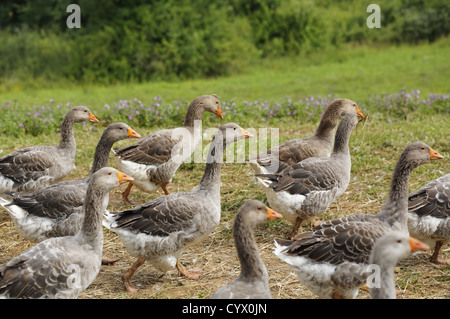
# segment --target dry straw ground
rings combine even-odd
[[[220,225],[206,240],[186,250],[180,260],[188,267],[201,267],[205,273],[197,280],[191,280],[178,276],[177,272],[173,271],[163,275],[148,263],[140,267],[131,281],[141,287],[137,294],[125,293],[121,280],[121,273],[133,264],[136,259],[129,255],[116,235],[105,229],[104,255],[121,259],[114,266],[103,266],[97,278],[79,298],[84,299],[155,299],[208,298],[219,287],[235,279],[239,273],[240,269],[233,242],[231,229],[235,213],[243,201],[248,198],[264,199],[263,193],[254,182],[250,168],[245,164],[224,164],[222,170],[222,217]],[[381,206],[386,194],[392,171],[398,154],[397,149],[392,156],[383,160],[379,167],[352,173],[352,180],[346,192],[321,216],[323,220],[339,217],[359,212],[376,213]],[[399,298],[405,299],[420,298],[439,299],[450,298],[450,265],[434,265],[428,262],[429,251],[403,260],[396,269],[396,284]],[[286,264],[281,262],[272,252],[274,239],[286,237],[292,226],[284,220],[270,222],[258,227],[255,233],[261,255],[268,269],[273,299],[313,299],[317,298],[298,282],[297,278]],[[34,245],[20,237],[5,211],[0,210],[0,263],[3,263]],[[170,192],[189,190],[196,186],[203,172],[204,164],[183,164],[169,187]],[[127,208],[122,202],[121,193],[127,185],[123,185],[111,192],[109,208],[112,212]],[[162,195],[161,190],[154,194],[145,194],[133,188],[131,199],[137,204]],[[414,189],[428,180],[428,176],[413,172],[409,186]],[[448,164],[427,163],[429,170],[445,170]],[[87,175],[87,166],[75,170],[68,178]],[[443,248],[443,257],[449,258],[450,250],[448,245]],[[358,298],[369,298],[368,291],[361,290]],[[361,139],[361,135],[354,138]]]

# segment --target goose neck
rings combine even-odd
[[[372,299],[395,299],[396,297],[395,285],[394,270],[394,266],[383,262],[381,263],[376,263],[381,268],[379,273],[380,277],[379,285],[370,288],[370,294]]]
[[[64,117],[64,118],[62,123],[60,127],[61,140],[60,141],[60,148],[67,149],[75,149],[76,145],[73,128],[74,124],[74,120],[69,114]]]
[[[220,193],[220,181],[221,167],[223,159],[224,149],[227,147],[225,142],[224,144],[222,139],[214,138],[210,146],[209,153],[208,151],[207,161],[204,174],[200,182],[200,188],[208,190],[213,190],[219,188]]]
[[[109,193],[102,190],[94,189],[89,185],[86,193],[85,202],[83,206],[84,215],[84,219],[82,227],[79,234],[83,239],[86,242],[92,246],[97,250],[101,251],[103,243],[103,239],[102,218],[103,212],[106,210],[109,197],[108,195]]]
[[[249,281],[257,279],[261,279],[265,280],[268,279],[268,273],[260,256],[258,250],[254,237],[254,229],[243,222],[242,218],[238,213],[234,224],[233,235],[237,252],[241,267],[241,272],[239,276],[240,279]]]
[[[184,127],[194,127],[195,122],[198,121],[202,120],[204,112],[204,108],[203,107],[199,102],[195,101],[193,101],[190,105],[187,111],[184,124]]]
[[[378,213],[378,217],[392,226],[396,225],[401,229],[407,228],[408,193],[409,180],[412,170],[418,165],[412,161],[407,161],[401,156],[396,165],[390,187],[389,197],[384,204],[382,210]]]
[[[334,130],[338,124],[339,118],[339,110],[335,107],[328,107],[325,111],[316,130],[315,135],[316,136],[326,140],[332,143],[333,141]]]
[[[89,173],[89,177],[100,169],[107,166],[108,165],[109,157],[110,152],[114,143],[111,141],[107,139],[101,138],[96,148],[94,156],[93,164]]]

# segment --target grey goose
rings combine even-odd
[[[233,122],[221,126],[215,134],[211,143],[208,154],[204,174],[198,186],[190,191],[173,193],[159,197],[146,203],[121,212],[107,212],[105,217],[104,226],[119,235],[120,239],[129,253],[138,259],[131,268],[124,272],[122,277],[125,288],[130,292],[136,292],[138,288],[131,284],[130,280],[137,269],[147,260],[159,270],[164,273],[176,267],[179,274],[191,279],[199,278],[200,272],[196,269],[187,269],[178,261],[184,249],[202,240],[215,229],[220,220],[221,214],[220,187],[220,177],[224,151],[227,145],[233,143],[239,139],[252,137],[252,135]]]
[[[273,210],[260,201],[256,200],[246,200],[237,213],[233,225],[233,236],[241,268],[239,276],[232,282],[218,289],[211,297],[211,299],[270,299],[272,298],[269,286],[269,276],[266,268],[259,254],[253,233],[256,226],[271,220],[282,218],[282,215]]]
[[[351,113],[356,113],[360,118],[364,118],[364,116],[355,102],[346,98],[341,98],[333,101],[327,106],[325,110],[318,126],[313,136],[305,138],[292,139],[284,142],[279,145],[268,150],[254,157],[250,158],[249,163],[256,174],[271,174],[280,172],[287,167],[293,165],[310,157],[329,157],[332,151],[334,140],[335,130],[338,125],[340,119],[344,114]]]
[[[202,124],[198,123],[202,120],[205,111],[213,113],[222,119],[223,118],[221,110],[220,102],[215,94],[199,96],[192,101],[188,108],[183,126],[171,129],[165,129],[159,130],[144,137],[132,145],[123,147],[119,149],[114,149],[115,157],[118,169],[134,177],[134,180],[123,193],[124,202],[131,206],[129,199],[129,195],[133,184],[143,191],[151,193],[161,188],[167,196],[169,193],[167,187],[179,167],[184,161],[190,157],[201,139]]]
[[[351,163],[349,140],[352,132],[358,123],[356,113],[346,113],[342,119],[336,132],[333,152],[330,157],[323,158],[317,157],[311,157],[290,166],[277,174],[260,174],[256,175],[271,207],[280,213],[290,222],[294,225],[290,238],[294,236],[303,223],[326,211],[331,204],[344,193],[350,183]]]
[[[98,274],[101,266],[103,239],[102,216],[108,202],[106,198],[110,190],[122,183],[133,179],[113,168],[105,167],[93,174],[88,187],[83,208],[85,218],[82,226],[78,233],[72,236],[50,238],[37,244],[18,256],[5,263],[0,265],[0,299],[15,299],[19,298],[28,299],[73,299],[78,297],[92,282]]]
[[[337,297],[330,278],[336,269],[345,263],[351,263],[357,266],[367,264],[375,241],[388,232],[394,230],[407,231],[408,189],[409,178],[413,169],[433,159],[442,159],[441,155],[423,142],[413,142],[406,147],[401,154],[395,167],[390,187],[389,194],[380,211],[376,214],[357,213],[346,217],[326,221],[307,232],[297,234],[292,240],[276,240],[274,253],[282,260],[291,266],[292,270],[297,274],[299,281],[320,298],[330,298]],[[358,293],[359,286],[354,286],[341,293],[343,298],[355,298]]]
[[[39,242],[52,237],[72,236],[78,232],[82,224],[83,220],[82,208],[85,198],[89,182],[95,172],[108,165],[109,155],[112,147],[115,142],[129,138],[140,138],[139,134],[126,124],[121,122],[117,122],[109,125],[103,132],[99,140],[95,150],[93,163],[89,173],[85,179],[73,180],[66,180],[32,192],[16,192],[9,194],[12,198],[11,200],[0,197],[0,203],[9,213],[18,231],[24,238],[34,242]]]
[[[76,150],[76,143],[73,129],[74,123],[79,123],[89,121],[97,123],[98,119],[93,115],[87,107],[83,106],[77,106],[69,110],[65,116],[60,127],[60,131],[61,137],[59,145],[52,146],[38,145],[27,147],[13,152],[4,156],[0,157],[0,194],[7,192],[18,191],[29,191],[41,188],[60,180],[70,173],[75,166],[74,165]]]

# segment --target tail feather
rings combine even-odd
[[[5,208],[5,206],[8,206],[11,202],[11,201],[4,198],[0,196],[0,205]]]

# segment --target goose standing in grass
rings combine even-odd
[[[105,167],[93,174],[90,180],[83,207],[85,217],[80,231],[74,236],[51,238],[37,244],[25,252],[0,266],[0,298],[30,298],[73,299],[78,297],[81,292],[89,286],[96,277],[101,267],[103,240],[102,215],[108,204],[107,196],[110,190],[122,183],[133,179],[113,168]]]
[[[274,253],[282,260],[289,264],[298,277],[300,282],[320,298],[356,298],[360,286],[352,287],[342,292],[342,296],[337,296],[331,281],[331,276],[337,267],[345,263],[352,263],[357,266],[368,263],[374,242],[388,232],[392,230],[407,231],[408,197],[408,185],[411,172],[418,166],[431,160],[444,158],[440,154],[422,142],[413,142],[405,148],[396,164],[391,182],[389,195],[382,208],[376,215],[360,213],[327,221],[315,227],[310,231],[296,235],[292,240],[276,240]]]
[[[270,149],[266,152],[260,154],[255,157],[250,159],[249,163],[256,174],[269,174],[278,173],[288,167],[311,157],[317,157],[321,158],[330,156],[333,146],[335,130],[342,115],[349,113],[356,113],[359,117],[364,118],[356,103],[348,99],[337,99],[330,103],[327,107],[313,136],[306,138],[301,138],[289,140],[282,143],[278,146]]]
[[[220,102],[215,94],[210,95],[202,95],[193,100],[188,109],[185,119],[184,126],[172,129],[159,130],[141,139],[132,145],[114,150],[116,162],[120,170],[134,177],[134,182],[129,184],[128,188],[123,192],[123,199],[125,203],[132,206],[128,198],[133,184],[143,191],[150,193],[161,187],[165,194],[169,194],[167,187],[178,168],[184,161],[190,157],[201,139],[201,133],[202,125],[195,122],[202,120],[204,112],[207,111],[215,114],[222,119],[223,118],[221,110]]]
[[[430,258],[431,262],[439,264],[440,263],[445,264],[446,260],[439,260],[439,254],[440,250],[443,245],[450,240],[450,173],[430,182],[418,190],[409,195],[408,210],[408,226],[411,236],[415,237],[427,243],[432,247],[434,246],[434,251]]]
[[[247,200],[238,210],[233,226],[233,235],[235,244],[241,267],[241,272],[237,279],[231,283],[218,289],[212,296],[211,299],[272,299],[269,285],[269,278],[267,270],[258,252],[253,233],[256,226],[267,221],[278,219],[283,216],[268,207],[260,201],[254,200]]]
[[[116,213],[107,213],[105,217],[104,226],[119,235],[120,239],[130,254],[138,258],[134,265],[128,270],[124,272],[122,278],[127,291],[136,292],[137,288],[130,283],[131,278],[136,270],[147,260],[164,273],[176,267],[180,274],[192,279],[198,279],[200,272],[194,269],[188,270],[179,262],[179,258],[185,248],[201,241],[213,231],[219,223],[221,214],[220,189],[220,177],[224,151],[226,146],[240,139],[252,137],[252,135],[233,122],[221,126],[214,136],[210,146],[204,174],[198,187],[188,192],[179,192],[159,197],[147,203],[125,211]]]
[[[27,147],[6,155],[0,158],[0,193],[16,191],[29,191],[36,190],[58,181],[70,173],[75,166],[76,143],[73,129],[74,123],[79,123],[89,121],[97,123],[98,119],[91,113],[87,107],[81,106],[75,106],[65,115],[60,128],[61,139],[59,145],[55,146],[35,146]]]
[[[291,238],[297,233],[300,226],[306,221],[327,210],[330,205],[345,192],[349,184],[351,168],[351,159],[349,147],[349,141],[351,133],[358,123],[357,115],[351,112],[344,115],[340,123],[336,132],[333,152],[330,157],[323,158],[315,157],[308,158],[298,163],[288,167],[278,174],[264,174],[256,175],[271,207],[280,213],[289,221],[295,225],[289,237]]]
[[[104,131],[98,143],[95,151],[93,164],[87,178],[80,180],[63,181],[33,192],[11,193],[12,200],[10,201],[0,197],[0,203],[9,213],[17,229],[22,236],[27,239],[34,242],[39,242],[52,237],[72,236],[78,232],[83,222],[82,208],[85,198],[89,182],[95,172],[108,165],[109,154],[114,143],[127,138],[138,138],[141,136],[125,123],[118,122],[110,124]]]

